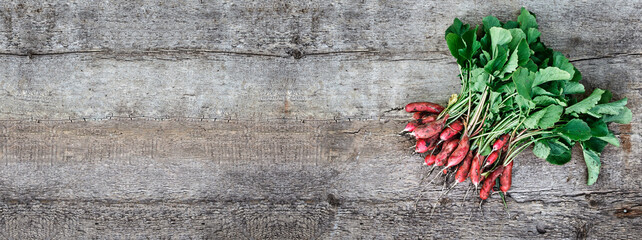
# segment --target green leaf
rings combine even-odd
[[[493,53],[493,57],[498,55],[498,46],[504,45],[508,43],[512,40],[512,37],[510,31],[502,28],[497,27],[493,27],[489,30],[491,41],[491,48]]]
[[[535,74],[530,72],[528,69],[522,68],[518,68],[515,72],[512,77],[514,83],[517,91],[520,95],[526,99],[532,99],[533,93],[533,83],[535,76]]]
[[[478,68],[477,68],[472,71],[471,72],[472,86],[470,86],[470,90],[478,92],[482,92],[487,85],[487,83],[489,79],[489,74],[484,71],[484,69]]]
[[[578,82],[582,80],[582,76],[580,72],[577,68],[574,67],[575,74],[573,76],[571,80],[571,81],[576,82]]]
[[[502,93],[507,93],[508,95],[516,92],[516,89],[514,83],[510,82],[512,83],[506,83],[497,88],[496,91]],[[509,97],[507,101],[511,101],[513,99]]]
[[[488,16],[484,18],[483,17],[482,23],[484,32],[488,33],[490,28],[495,27],[501,27],[501,23],[496,17],[492,16]]]
[[[563,98],[563,96],[561,96],[563,91],[563,87],[567,81],[553,81],[541,85],[539,86],[545,88],[546,90],[547,91],[553,94],[557,97]]]
[[[602,118],[603,121],[608,123],[609,122],[614,122],[622,124],[627,124],[631,122],[632,118],[632,113],[630,109],[625,107],[616,115],[607,115]]]
[[[591,185],[595,183],[597,180],[600,170],[601,165],[599,152],[597,152],[587,148],[582,144],[583,153],[585,162],[587,167],[588,177],[587,185]]]
[[[529,63],[530,59],[531,51],[527,44],[525,40],[521,40],[518,45],[517,49],[518,61],[518,65],[524,67]]]
[[[515,71],[518,66],[518,57],[519,59],[518,53],[518,49],[515,49],[504,66],[504,67],[499,76],[502,77],[507,73],[511,73]]]
[[[558,165],[562,165],[569,162],[571,159],[571,152],[569,147],[568,147],[564,144],[556,140],[554,141],[547,141],[550,149],[550,153],[546,159],[549,163],[555,164]]]
[[[610,133],[609,132],[608,128],[605,122],[601,120],[599,120],[590,124],[589,126],[591,129],[591,135],[595,137],[601,137],[605,136]]]
[[[486,156],[490,154],[492,151],[491,147],[489,146],[485,146],[483,150],[481,152],[480,150],[480,155],[482,156]]]
[[[449,33],[446,37],[446,41],[449,49],[453,57],[458,60],[458,61],[464,57],[461,57],[459,53],[459,49],[465,48],[464,42],[462,40],[460,36],[454,33]]]
[[[558,97],[557,95],[550,92],[540,87],[534,87],[532,88],[533,96],[537,96],[542,95],[549,96]]]
[[[547,107],[546,106],[546,111],[544,116],[539,120],[538,125],[539,128],[544,129],[550,128],[552,127],[559,121],[563,111],[563,107],[562,107],[558,105],[551,105]]]
[[[535,16],[533,15],[528,11],[524,8],[521,9],[521,14],[519,15],[517,19],[520,24],[520,28],[524,31],[526,32],[529,28],[533,28],[537,29],[538,27]]]
[[[621,146],[620,145],[619,139],[617,139],[613,133],[609,132],[606,136],[596,137],[596,138],[600,140],[608,143],[613,145],[617,147]]]
[[[548,96],[543,95],[533,98],[533,102],[535,102],[537,106],[548,106],[552,104],[558,104],[556,105],[566,106],[566,103],[557,98],[555,98]]]
[[[543,96],[538,96],[534,98],[533,97],[533,102],[535,102],[537,106],[547,106],[551,104],[556,104],[558,100],[552,97],[541,95]]]
[[[595,137],[593,137],[588,140],[580,143],[584,144],[583,145],[583,146],[596,152],[602,152],[608,143],[607,142]]]
[[[490,51],[491,48],[490,37],[489,33],[486,32],[483,36],[479,41],[482,47],[482,51]],[[490,55],[489,54],[487,59],[490,59]]]
[[[538,111],[532,114],[524,120],[524,126],[530,129],[540,128],[544,129],[552,127],[556,123],[558,122],[561,116],[563,109],[560,105],[551,105]]]
[[[571,81],[567,81],[565,86],[564,89],[563,93],[566,94],[573,94],[584,93],[585,91],[584,85],[578,82]]]
[[[544,69],[540,69],[536,74],[533,84],[535,86],[548,82],[552,81],[565,80],[569,80],[572,76],[567,72],[556,67],[548,67]]]
[[[602,104],[610,102],[610,101],[612,97],[612,92],[609,90],[605,90],[605,91],[602,95],[598,104]]]
[[[516,103],[518,107],[524,111],[528,111],[536,107],[535,103],[530,100],[525,98],[520,95],[516,95],[514,98],[515,100],[515,105]]]
[[[529,44],[536,42],[539,37],[540,37],[541,33],[538,29],[534,28],[530,28],[526,31],[526,35],[528,43]]]
[[[458,18],[455,18],[452,25],[448,27],[445,33],[446,35],[450,33],[452,33],[456,34],[460,36],[464,34],[469,29],[469,25],[467,24],[464,25]]]
[[[541,141],[536,141],[534,145],[533,150],[534,155],[538,157],[538,158],[545,159],[549,156],[551,150],[546,141],[545,141],[539,140]]]
[[[487,51],[486,51],[482,49],[482,53],[486,59],[490,60],[491,58],[490,52],[489,54]]]
[[[471,29],[462,35],[461,39],[463,42],[465,46],[464,48],[458,50],[459,55],[468,60],[472,60],[473,55],[478,51],[481,46],[480,42],[476,40],[476,36],[477,28],[473,28],[475,29]]]
[[[574,104],[566,109],[566,114],[577,113],[585,113],[589,110],[596,106],[597,102],[600,100],[601,96],[604,92],[604,90],[600,89],[595,89],[591,95],[583,100]]]
[[[519,23],[515,21],[510,21],[506,22],[503,26],[503,28],[508,29],[519,28]]]
[[[591,138],[591,129],[585,121],[578,119],[572,119],[566,124],[562,126],[555,129],[555,131],[562,134],[566,136],[572,140],[579,141],[585,141]]]
[[[552,66],[556,67],[567,72],[572,76],[575,75],[575,68],[563,54],[559,52],[555,51],[553,53],[553,61]]]
[[[492,75],[497,76],[500,70],[502,70],[504,65],[506,62],[508,57],[506,48],[503,46],[499,46],[498,49],[498,54],[490,61],[484,66],[485,71]]]
[[[509,29],[509,33],[510,32],[512,38],[509,44],[508,43],[509,49],[513,50],[517,48],[518,44],[523,40],[526,40],[526,36],[524,32],[521,29],[518,28],[514,29]]]
[[[542,109],[532,114],[527,118],[524,120],[523,125],[530,129],[535,129],[537,126],[540,120],[545,114],[547,110],[548,109]]]
[[[531,71],[532,72],[537,72],[538,68],[539,68],[534,62],[532,59],[529,59],[527,63],[526,63],[524,67]]]
[[[489,100],[490,104],[490,108],[489,109],[490,113],[496,114],[499,113],[499,105],[502,101],[501,93],[493,91],[491,91],[490,94]]]
[[[589,111],[596,114],[600,114],[617,115],[624,108],[627,103],[627,98],[625,98],[614,102],[608,103],[599,104],[597,105],[591,109]]]

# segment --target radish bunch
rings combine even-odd
[[[510,189],[513,161],[520,152],[533,145],[533,154],[551,163],[560,165],[571,161],[571,149],[577,142],[581,145],[588,172],[587,185],[595,184],[601,164],[600,154],[608,143],[619,147],[619,141],[606,125],[611,122],[625,124],[631,122],[632,112],[626,107],[627,98],[611,102],[612,94],[608,90],[596,89],[586,97],[579,70],[561,53],[548,48],[541,40],[535,16],[523,8],[516,21],[502,22],[492,16],[484,17],[482,25],[473,28],[456,18],[446,32],[446,40],[449,50],[459,65],[461,85],[461,91],[450,98],[446,107],[431,102],[416,102],[408,104],[404,110],[413,114],[413,120],[403,129],[417,140],[415,152],[426,153],[425,164],[443,168],[444,173],[454,169],[457,182],[463,182],[469,177],[477,188],[481,183],[480,198],[487,199],[498,181],[500,190],[505,193]]]
[[[461,119],[457,119],[446,125],[449,116],[447,115],[437,121],[437,117],[445,108],[435,103],[425,102],[415,102],[407,105],[405,109],[413,114],[413,120],[407,124],[403,132],[415,137],[416,141],[415,152],[420,153],[428,153],[424,160],[425,165],[437,167],[443,167],[444,173],[451,169],[456,169],[455,178],[458,183],[464,182],[470,175],[472,183],[477,187],[483,181],[482,187],[480,191],[480,198],[487,199],[498,177],[500,177],[501,191],[505,193],[509,190],[511,182],[512,161],[505,167],[501,164],[495,164],[501,153],[505,155],[508,149],[509,134],[501,135],[492,145],[492,152],[486,156],[482,156],[476,151],[470,149],[471,144],[468,133],[466,133]]]

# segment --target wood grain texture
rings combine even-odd
[[[175,239],[387,239],[496,238],[635,239],[642,235],[641,120],[642,60],[641,1],[437,1],[218,1],[196,0],[170,1],[23,1],[0,2],[0,231],[1,239],[137,239],[152,238]],[[507,199],[508,214],[496,194],[481,206],[463,184],[442,197],[443,178],[429,185],[428,168],[422,166],[422,156],[412,154],[412,141],[397,134],[409,116],[399,109],[407,102],[421,100],[445,102],[449,95],[458,91],[457,67],[447,51],[442,33],[455,16],[474,24],[490,13],[503,20],[514,19],[522,5],[538,15],[544,42],[567,55],[583,74],[585,86],[611,89],[616,99],[627,97],[635,118],[631,124],[610,126],[622,143],[622,148],[606,147],[600,177],[595,186],[586,186],[586,169],[580,153],[576,151],[571,162],[563,166],[553,166],[525,152],[516,161],[512,188]]]
[[[609,1],[513,2],[495,1],[473,4],[463,1],[322,1],[305,3],[298,1],[213,1],[187,0],[182,1],[56,2],[39,1],[5,2],[0,5],[0,62],[5,70],[0,77],[3,81],[0,96],[8,102],[0,109],[0,119],[41,119],[98,118],[127,115],[154,117],[259,118],[288,117],[314,119],[331,119],[335,117],[369,118],[413,100],[426,99],[443,103],[449,94],[458,91],[457,68],[447,50],[443,33],[454,17],[478,24],[485,15],[492,14],[503,20],[514,19],[523,5],[539,16],[543,41],[575,60],[608,60],[620,57],[639,63],[642,41],[640,20],[642,1]],[[624,66],[615,77],[633,82],[639,74]],[[597,69],[579,69],[612,74],[612,67],[597,63]],[[598,75],[596,81],[611,81]]]
[[[499,196],[495,195],[479,211],[477,198],[470,196],[463,201],[467,186],[461,185],[440,199],[442,182],[426,185],[428,168],[421,165],[422,157],[411,154],[412,141],[395,133],[404,125],[403,121],[368,120],[356,121],[306,121],[282,120],[254,122],[247,121],[156,120],[124,118],[100,121],[55,122],[3,122],[3,160],[0,172],[3,234],[7,238],[43,237],[48,238],[86,237],[99,235],[120,238],[152,236],[187,238],[350,238],[365,236],[380,238],[450,237],[573,238],[581,234],[593,238],[635,238],[642,224],[638,215],[633,215],[642,199],[639,187],[640,161],[633,156],[640,155],[639,141],[628,150],[606,148],[601,178],[595,186],[586,186],[585,167],[579,152],[574,153],[574,161],[564,166],[554,166],[524,153],[516,162],[513,187],[508,198],[510,217],[504,210]],[[466,228],[433,227],[445,223]],[[630,136],[616,128],[619,137]]]

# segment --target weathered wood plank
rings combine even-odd
[[[6,1],[0,4],[0,49],[4,52],[16,54],[33,54],[96,51],[133,51],[187,49],[202,49],[214,51],[300,57],[315,53],[336,52],[373,51],[413,57],[447,50],[443,40],[443,32],[456,16],[470,22],[480,23],[484,15],[493,14],[505,21],[514,19],[523,5],[538,15],[545,42],[575,58],[593,57],[621,53],[639,53],[642,40],[640,21],[642,1],[558,1],[554,3],[539,1],[495,2],[441,1],[270,1],[257,3],[253,1],[160,0],[155,1],[77,1],[69,2],[47,1]]]
[[[504,20],[514,19],[520,6],[525,5],[539,16],[545,42],[574,59],[586,78],[599,87],[616,78],[639,89],[640,69],[629,67],[640,65],[640,22],[634,20],[642,13],[639,1],[605,1],[591,2],[571,1],[555,4],[531,2],[505,4],[491,3],[474,5],[462,2],[438,2],[410,3],[402,1],[386,2],[328,2],[306,3],[283,1],[258,4],[244,1],[124,2],[120,4],[97,4],[80,1],[68,3],[26,1],[1,3],[0,10],[4,17],[0,19],[0,52],[0,65],[5,71],[0,72],[0,96],[5,101],[0,107],[0,119],[44,119],[99,118],[128,115],[153,117],[236,118],[269,118],[280,117],[309,119],[356,118],[377,118],[385,112],[415,100],[445,101],[448,95],[457,91],[456,66],[446,50],[442,32],[454,17],[462,17],[465,21],[476,22],[491,12]],[[622,96],[639,97],[639,92],[628,94],[621,92]]]
[[[325,56],[298,60],[286,59],[204,56],[198,59],[172,59],[161,60],[155,57],[139,56],[140,60],[130,61],[119,59],[98,59],[94,56],[57,55],[33,58],[0,57],[0,64],[6,66],[6,71],[0,72],[0,97],[4,100],[0,110],[0,119],[37,119],[104,118],[110,116],[143,116],[159,118],[189,117],[196,118],[239,118],[246,119],[289,118],[312,119],[353,118],[378,118],[382,116],[403,116],[400,111],[391,111],[411,101],[426,100],[444,103],[450,95],[459,91],[459,82],[456,77],[457,67],[449,60],[443,59],[430,62],[420,61],[379,61],[377,57],[360,57],[355,60],[345,60],[341,57]],[[628,97],[635,113],[639,108],[642,71],[637,66],[642,65],[642,56],[621,56],[612,58],[578,61],[574,63],[583,75],[586,86],[612,89],[617,98]]]
[[[348,238],[367,236],[384,238],[455,237],[573,238],[581,235],[593,238],[633,238],[640,234],[639,203],[642,199],[639,175],[641,164],[637,157],[640,153],[639,141],[633,141],[630,149],[606,148],[601,178],[595,186],[585,186],[585,167],[577,151],[571,163],[564,166],[553,166],[524,153],[517,161],[513,186],[508,199],[511,217],[504,212],[499,196],[494,196],[479,212],[476,197],[463,201],[467,186],[459,186],[439,200],[441,184],[420,184],[428,169],[421,166],[421,157],[410,153],[412,143],[395,132],[404,125],[403,121],[372,120],[360,121],[307,121],[281,120],[254,122],[248,121],[152,120],[126,118],[98,121],[80,121],[2,122],[2,167],[0,171],[0,227],[6,238],[44,237],[63,238],[88,236],[125,237],[164,236],[168,237],[285,238]],[[639,124],[634,124],[631,132],[616,131],[620,138],[638,137]],[[458,231],[433,225],[459,222],[468,229]]]

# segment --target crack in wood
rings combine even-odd
[[[636,56],[642,56],[642,53],[611,53],[613,54],[600,55],[602,56],[589,57],[577,58],[569,59],[569,62],[577,62],[588,61],[606,59],[617,58],[621,57]]]

